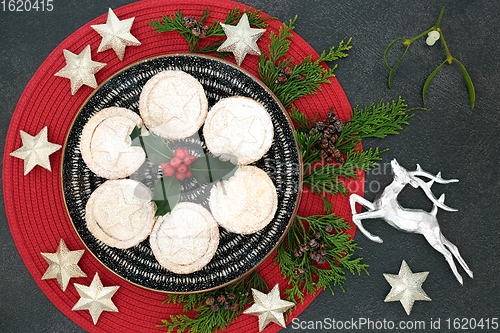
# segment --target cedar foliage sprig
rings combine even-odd
[[[176,31],[180,33],[188,43],[190,48],[190,53],[209,53],[216,52],[219,56],[224,57],[231,53],[217,52],[218,47],[225,41],[225,34],[219,22],[215,21],[207,27],[205,38],[201,38],[193,34],[191,28],[186,28],[184,24],[184,16],[182,10],[177,10],[176,14],[171,16],[163,15],[161,20],[153,20],[146,23],[152,26],[154,31],[158,33]],[[263,18],[260,11],[249,8],[241,12],[238,6],[227,13],[226,19],[221,23],[234,25],[238,22],[242,15],[246,13],[248,17],[250,26],[258,28],[264,28],[269,25],[266,21],[276,17]],[[209,7],[203,13],[199,21],[199,26],[204,26],[208,18],[210,18]],[[200,41],[206,38],[208,42],[204,45],[200,45]]]
[[[316,93],[320,88],[320,83],[330,83],[328,79],[335,76],[333,72],[337,65],[331,68],[324,68],[321,63],[336,60],[347,56],[346,52],[352,47],[349,45],[351,38],[345,45],[342,40],[337,48],[332,47],[327,54],[324,50],[317,61],[313,61],[311,56],[307,56],[298,64],[294,66],[288,80],[284,82],[277,79],[281,71],[292,64],[294,58],[284,58],[288,52],[296,18],[290,20],[288,25],[284,23],[277,35],[273,31],[270,36],[271,42],[268,48],[268,57],[263,52],[260,57],[258,73],[263,81],[273,92],[283,104],[285,108],[290,108],[295,100],[310,94]]]
[[[295,138],[304,160],[305,172],[302,183],[322,198],[325,211],[332,212],[332,205],[327,196],[337,194],[348,195],[349,191],[345,185],[343,179],[353,180],[359,178],[359,170],[367,171],[379,165],[376,160],[381,160],[380,154],[386,150],[373,149],[363,150],[358,147],[362,139],[370,137],[383,138],[390,134],[397,134],[413,115],[407,113],[406,105],[400,97],[397,102],[385,103],[381,100],[378,104],[372,104],[361,110],[358,106],[352,110],[351,117],[344,125],[336,146],[346,156],[344,164],[337,164],[325,163],[319,156],[319,152],[313,149],[319,139],[319,135],[309,135],[311,128],[315,126],[316,117],[311,121],[298,109],[292,107],[291,118],[298,124],[295,133]]]
[[[368,265],[361,263],[362,258],[353,258],[353,251],[359,248],[344,230],[352,227],[341,218],[337,217],[333,213],[326,215],[315,215],[304,217],[297,215],[284,240],[277,248],[277,255],[273,262],[278,263],[284,278],[289,278],[288,284],[289,288],[284,290],[284,294],[288,295],[287,299],[294,302],[298,299],[302,304],[306,294],[313,293],[326,286],[334,295],[333,287],[338,286],[343,290],[346,270],[354,274],[364,272],[368,273],[366,269]],[[325,263],[319,265],[312,260],[310,254],[314,249],[309,249],[305,253],[300,251],[300,246],[307,245],[313,239],[326,243],[326,250]],[[314,237],[314,233],[319,233],[319,238]],[[301,256],[294,255],[301,252]]]
[[[169,320],[165,318],[158,327],[165,327],[168,333],[175,331],[182,332],[186,330],[190,332],[203,333],[211,333],[219,330],[223,330],[236,320],[243,311],[245,307],[252,299],[252,295],[249,291],[251,287],[266,292],[270,291],[267,284],[260,276],[257,270],[253,270],[247,277],[236,282],[222,289],[198,294],[183,294],[179,295],[175,294],[169,296],[163,303],[183,304],[183,312],[188,312],[192,310],[198,313],[192,318],[184,314],[176,315],[171,315]],[[232,304],[237,304],[237,310],[226,309],[223,304],[220,304],[217,299],[220,295],[225,295],[226,299],[229,293],[234,293],[234,299],[230,300]],[[208,298],[213,298],[218,308],[215,312],[210,305],[206,303]]]

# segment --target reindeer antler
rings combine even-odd
[[[430,173],[425,171],[421,168],[418,163],[416,171],[412,171],[408,173],[413,180],[417,182],[429,199],[438,207],[448,211],[457,211],[457,209],[452,208],[446,205],[442,202],[437,199],[433,194],[430,188],[435,181],[442,184],[446,184],[460,181],[457,179],[451,179],[447,180],[442,178],[440,171],[436,176]],[[432,180],[427,183],[421,179],[416,176],[426,177]]]

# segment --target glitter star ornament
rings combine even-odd
[[[86,286],[75,283],[74,286],[81,297],[71,310],[89,310],[91,316],[93,320],[94,325],[96,324],[100,316],[103,311],[118,312],[118,308],[114,304],[111,299],[111,298],[119,288],[119,286],[104,287],[97,273],[96,273],[90,286]]]
[[[49,156],[61,148],[61,145],[48,142],[48,130],[45,126],[36,136],[32,136],[21,130],[20,133],[23,146],[10,154],[10,155],[24,160],[24,175],[28,174],[37,164],[48,170],[51,171],[51,168]]]
[[[259,316],[259,333],[266,327],[268,323],[273,322],[283,327],[286,327],[283,313],[295,305],[294,303],[280,299],[279,285],[277,283],[274,288],[267,295],[257,290],[252,288],[252,291],[255,304],[243,312],[245,314],[251,314]]]
[[[256,29],[250,27],[248,18],[246,12],[236,26],[220,23],[228,39],[216,50],[219,52],[231,52],[234,54],[237,64],[240,65],[247,54],[260,55],[260,50],[255,42],[266,32],[266,29]]]
[[[103,63],[97,62],[91,59],[91,52],[90,45],[87,45],[81,53],[77,55],[67,50],[63,50],[64,56],[66,60],[66,66],[54,75],[69,79],[70,79],[71,85],[71,92],[73,96],[81,86],[86,85],[97,89],[97,82],[94,75],[107,64]]]
[[[58,249],[55,253],[41,253],[42,257],[46,260],[49,265],[47,270],[41,279],[43,280],[56,278],[60,285],[63,291],[65,291],[69,282],[70,278],[84,277],[88,276],[79,268],[78,263],[84,252],[83,250],[70,251],[66,245],[63,239],[61,239]]]
[[[392,288],[383,302],[400,301],[406,312],[409,316],[415,300],[432,301],[423,290],[421,286],[427,277],[429,272],[412,273],[407,263],[403,260],[400,270],[398,275],[388,274],[384,274],[385,279],[388,281]]]
[[[139,46],[141,44],[130,32],[135,17],[123,20],[120,21],[114,12],[109,8],[106,24],[94,25],[91,26],[94,30],[102,36],[102,40],[97,52],[105,51],[109,49],[113,49],[120,60],[123,60],[125,52],[125,48],[128,46]]]

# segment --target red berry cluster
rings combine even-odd
[[[166,163],[162,163],[161,166],[163,168],[165,176],[171,176],[175,175],[178,180],[182,180],[188,177],[192,177],[192,174],[188,167],[196,158],[196,156],[190,155],[188,149],[175,149],[174,156],[170,161]]]

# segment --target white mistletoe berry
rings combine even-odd
[[[427,45],[431,46],[434,45],[437,40],[439,40],[440,36],[440,34],[438,31],[434,30],[430,32],[429,31],[426,41]]]

